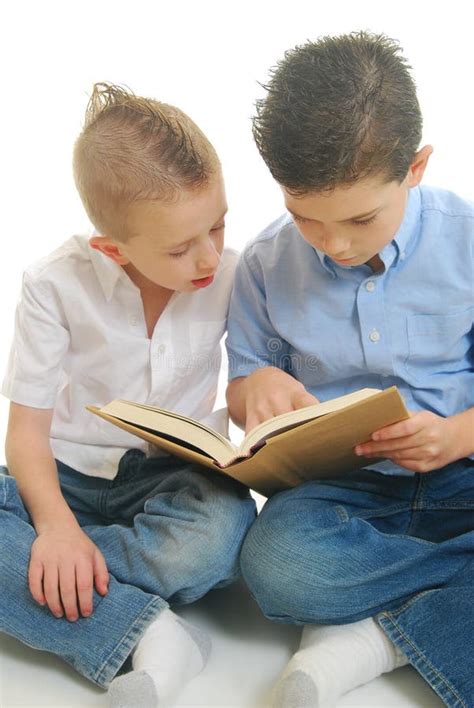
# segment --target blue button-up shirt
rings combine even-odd
[[[291,374],[322,402],[365,387],[384,388],[397,385],[411,411],[428,410],[443,416],[449,416],[474,406],[474,210],[472,205],[449,192],[428,187],[417,187],[410,190],[403,221],[394,239],[379,253],[385,268],[375,274],[368,265],[341,267],[304,240],[288,214],[277,220],[246,247],[238,265],[228,324],[229,379],[247,375],[260,366],[278,366]],[[392,463],[377,463],[374,467],[388,471],[402,471]]]

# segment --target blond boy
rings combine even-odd
[[[112,706],[151,706],[172,700],[180,686],[203,668],[210,649],[207,634],[182,622],[168,606],[192,602],[212,588],[230,583],[238,574],[237,558],[242,539],[255,514],[253,500],[238,484],[166,455],[147,456],[147,448],[134,438],[97,420],[84,409],[87,404],[104,404],[115,396],[147,402],[200,418],[212,412],[220,358],[219,344],[225,325],[236,254],[223,249],[226,200],[219,161],[215,151],[198,127],[179,108],[139,97],[114,85],[96,84],[88,109],[85,126],[74,147],[74,174],[80,196],[97,233],[91,238],[75,237],[26,271],[17,315],[15,337],[2,392],[11,400],[6,449],[8,467],[0,477],[2,493],[0,555],[4,584],[0,604],[1,630],[36,648],[56,653],[89,679],[109,691]]]

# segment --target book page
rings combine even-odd
[[[334,412],[379,393],[380,389],[366,388],[328,401],[285,413],[263,422],[250,431],[242,442],[239,448],[238,453],[245,456],[257,443],[263,442],[274,435],[289,429],[303,422]]]
[[[232,443],[219,433],[196,420],[165,410],[146,405],[120,399],[116,399],[107,405],[101,408],[102,412],[134,425],[147,429],[159,435],[161,433],[168,437],[174,438],[177,442],[182,441],[205,453],[221,464],[225,464],[229,458],[235,455],[236,449]]]

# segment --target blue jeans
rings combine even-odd
[[[275,621],[299,624],[343,624],[374,616],[387,635],[449,707],[474,707],[474,462],[463,459],[438,471],[406,477],[388,476],[369,470],[355,472],[343,479],[307,483],[276,495],[268,501],[246,537],[240,558],[243,576],[265,615]]]
[[[104,598],[94,591],[94,610],[91,616],[74,622],[55,618],[48,609],[37,604],[29,593],[27,577],[31,546],[36,536],[31,520],[19,496],[15,479],[2,467],[0,476],[0,571],[2,582],[0,594],[0,630],[30,646],[57,654],[90,680],[105,688],[119,671],[146,628],[168,604],[183,604],[195,601],[211,589],[231,583],[239,576],[238,558],[243,539],[255,516],[255,505],[247,489],[227,477],[199,467],[187,465],[175,458],[146,458],[140,450],[129,450],[120,461],[117,477],[112,481],[80,474],[60,462],[57,466],[63,495],[83,529],[104,555],[110,575],[109,592]]]

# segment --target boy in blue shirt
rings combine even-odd
[[[307,43],[287,53],[271,75],[267,96],[258,103],[253,133],[262,156],[281,188],[289,215],[282,216],[247,246],[238,266],[230,311],[228,345],[231,381],[227,395],[231,416],[248,429],[271,416],[366,387],[398,386],[412,414],[409,420],[378,431],[355,451],[368,459],[364,469],[335,480],[310,482],[270,498],[248,535],[240,558],[244,577],[267,618],[304,625],[301,647],[285,669],[273,696],[278,706],[325,705],[356,686],[409,661],[449,706],[474,705],[474,671],[465,651],[474,634],[473,585],[474,516],[473,207],[450,192],[419,186],[433,148],[421,147],[421,116],[414,84],[396,42],[364,32]]]
[[[236,254],[224,249],[225,193],[219,160],[210,142],[186,114],[173,106],[131,94],[120,87],[97,84],[90,101],[85,126],[74,149],[74,175],[81,199],[97,232],[91,239],[76,235],[51,254],[27,269],[17,312],[14,343],[2,391],[11,401],[6,445],[7,467],[0,475],[0,564],[1,568],[0,629],[32,647],[56,653],[87,678],[108,691],[111,706],[154,706],[172,701],[178,690],[206,665],[210,644],[208,635],[182,621],[168,606],[196,601],[213,587],[226,585],[239,575],[238,557],[242,540],[256,512],[248,491],[230,479],[149,449],[142,441],[91,416],[85,405],[104,405],[116,396],[141,401],[196,417],[210,415],[215,401],[220,359],[219,343],[225,328]]]

